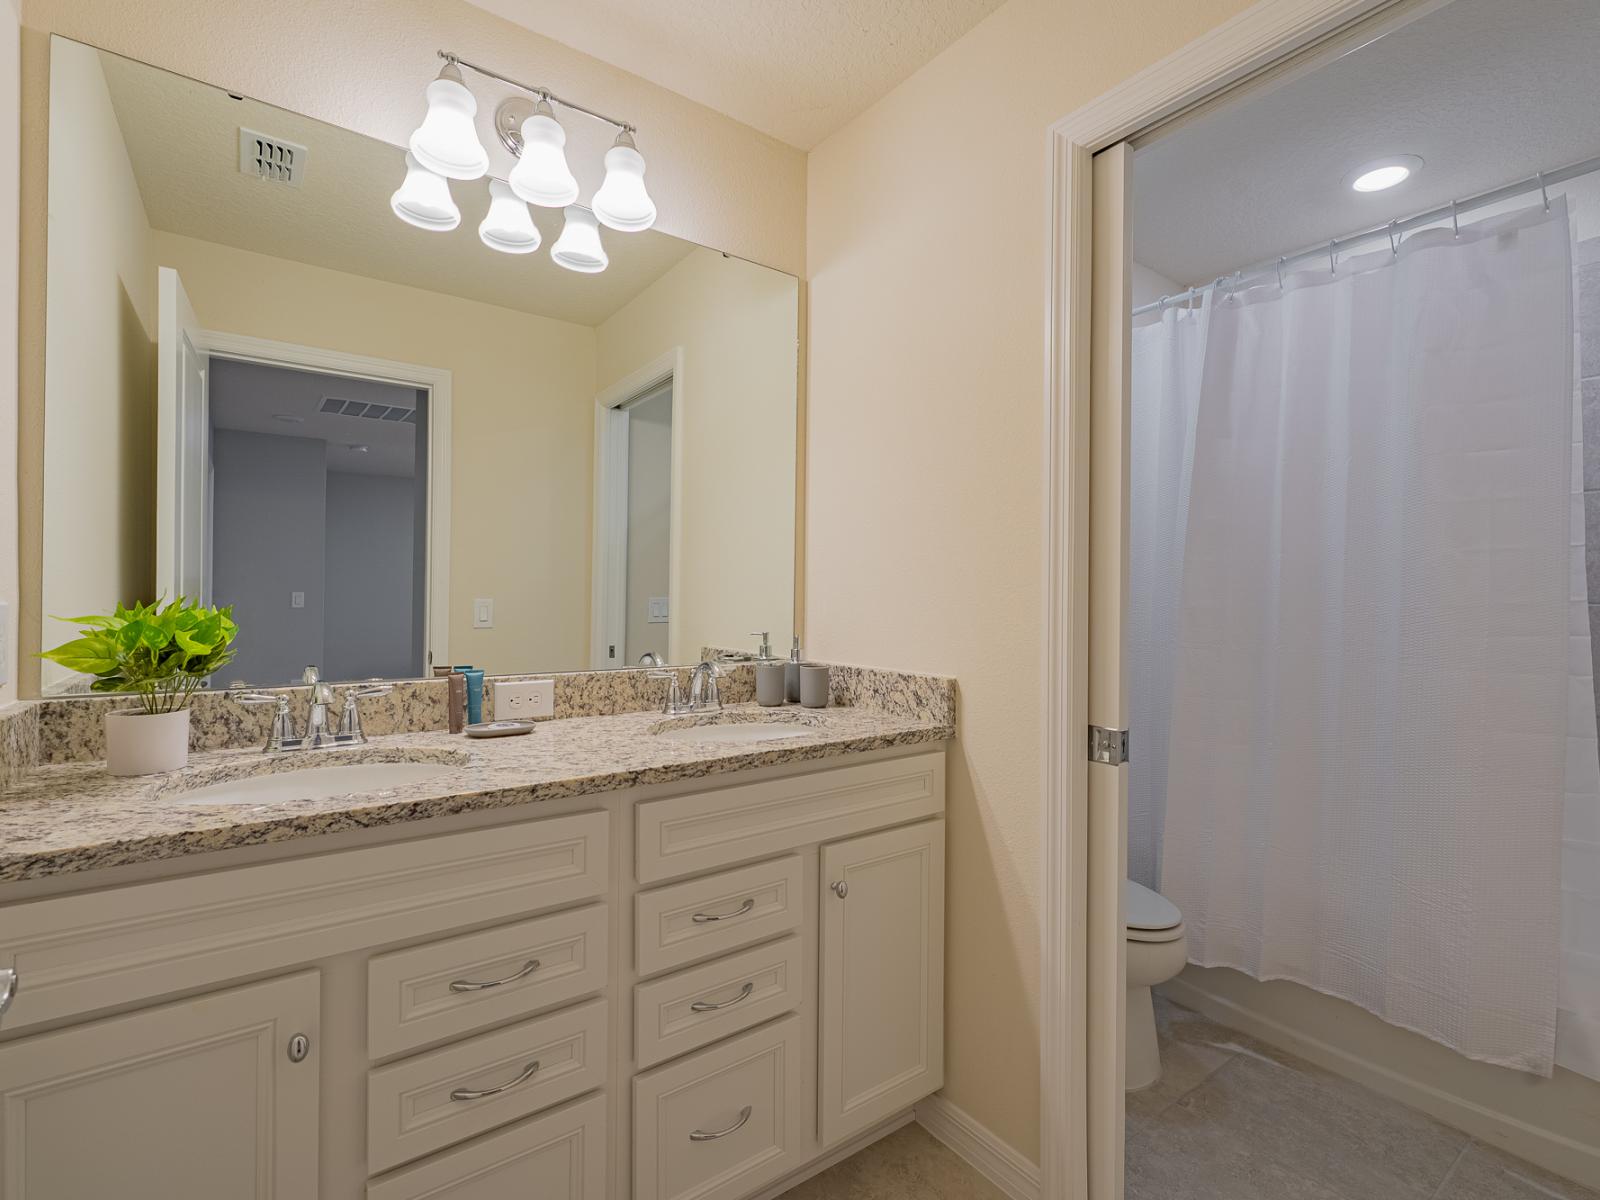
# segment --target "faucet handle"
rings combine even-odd
[[[302,674],[302,682],[306,684],[317,684],[320,680],[320,672],[318,666],[312,664],[305,667]]]
[[[367,740],[361,722],[359,701],[364,698],[384,695],[393,690],[392,685],[381,685],[349,688],[346,692],[337,735],[340,739],[363,744]]]
[[[289,699],[287,694],[256,692],[230,687],[225,694],[238,703],[245,706],[276,705],[269,724],[268,740],[263,751],[269,753],[284,749],[297,743],[298,739],[295,733],[289,711]]]
[[[646,674],[646,678],[653,681],[663,681],[668,685],[664,690],[663,706],[661,711],[665,714],[674,714],[681,706],[681,697],[679,677],[676,671],[651,671]]]

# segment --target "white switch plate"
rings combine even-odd
[[[496,720],[513,719],[524,719],[553,716],[553,679],[526,681],[498,681],[493,684],[493,715]]]
[[[669,623],[669,597],[664,596],[648,597],[648,623]]]
[[[494,601],[490,598],[478,598],[473,601],[473,629],[486,629],[494,627]]]
[[[293,591],[291,594],[291,607],[295,609],[303,609],[305,606],[305,591]]]

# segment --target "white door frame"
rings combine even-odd
[[[221,357],[428,389],[428,463],[426,568],[427,572],[424,661],[424,675],[434,663],[449,663],[450,548],[451,532],[451,370],[412,364],[244,335],[209,330],[201,332],[202,352]]]
[[[1091,920],[1121,928],[1120,886],[1091,902],[1088,865],[1092,831],[1086,728],[1093,723],[1117,725],[1120,716],[1091,709],[1089,685],[1090,521],[1090,414],[1091,256],[1094,238],[1091,184],[1093,155],[1208,99],[1382,8],[1407,4],[1436,8],[1429,0],[1263,0],[1259,3],[1051,126],[1046,137],[1051,196],[1048,216],[1046,430],[1044,753],[1042,780],[1041,1200],[1120,1200],[1120,1165],[1108,1161],[1121,1152],[1120,1129],[1088,1120],[1091,1103],[1120,1104],[1120,1097],[1102,1099],[1104,1078],[1091,1094],[1088,956]]]
[[[624,408],[629,402],[671,380],[672,406],[669,523],[669,661],[676,661],[675,634],[681,558],[681,513],[680,492],[684,415],[683,349],[680,345],[666,351],[597,394],[595,402],[594,503],[592,540],[590,666],[594,669],[627,668],[633,663],[613,661],[608,653],[611,645],[626,643],[626,551],[628,467],[628,418]]]

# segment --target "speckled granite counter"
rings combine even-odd
[[[41,766],[23,775],[0,801],[0,883],[322,835],[480,810],[503,809],[628,787],[687,780],[791,762],[828,759],[855,752],[941,741],[954,735],[953,681],[947,681],[951,703],[932,712],[861,705],[812,710],[734,705],[725,712],[735,720],[788,720],[808,726],[807,733],[782,740],[737,744],[653,737],[657,728],[694,723],[698,718],[663,718],[659,713],[635,713],[544,722],[529,736],[478,741],[434,731],[376,738],[363,748],[266,757],[253,748],[197,753],[186,770],[169,776],[127,779],[109,776],[97,762]],[[263,771],[334,765],[342,761],[437,761],[451,770],[440,778],[368,793],[258,805],[202,805],[182,802],[181,792]]]

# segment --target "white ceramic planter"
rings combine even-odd
[[[137,710],[124,710],[107,714],[105,721],[106,757],[108,773],[119,776],[148,775],[176,770],[186,766],[188,756],[190,717],[188,708],[171,713],[147,714]]]

